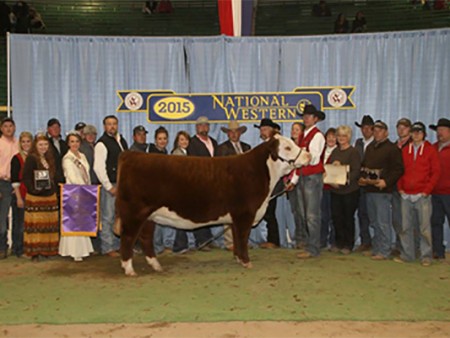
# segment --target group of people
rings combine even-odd
[[[443,232],[445,217],[450,218],[450,180],[446,174],[450,168],[450,120],[443,118],[429,128],[437,132],[438,141],[432,145],[426,139],[427,129],[423,123],[401,118],[397,124],[398,141],[389,141],[388,126],[382,121],[375,121],[368,115],[363,117],[361,123],[355,122],[364,136],[352,142],[352,127],[345,125],[329,129],[323,135],[316,124],[325,119],[325,114],[311,105],[306,105],[303,112],[303,121],[294,123],[291,129],[291,138],[310,153],[311,159],[308,165],[296,170],[279,182],[276,190],[287,193],[295,222],[294,238],[300,259],[318,257],[324,248],[347,255],[357,250],[375,260],[384,260],[394,256],[397,262],[415,261],[417,250],[423,266],[431,265],[432,258],[445,259]],[[156,129],[153,143],[147,144],[148,131],[140,124],[133,129],[133,142],[130,147],[119,132],[119,122],[116,116],[110,115],[103,119],[103,134],[97,139],[97,130],[95,126],[81,122],[62,140],[60,122],[54,117],[47,122],[47,132],[33,136],[30,132],[22,132],[16,140],[14,121],[10,118],[2,119],[0,143],[0,250],[2,259],[8,257],[7,233],[9,208],[12,207],[12,254],[18,257],[30,257],[36,261],[46,257],[58,255],[71,257],[76,261],[81,261],[93,252],[118,258],[119,239],[114,233],[115,207],[118,161],[120,153],[127,150],[178,156],[202,156],[209,157],[238,155],[252,148],[240,140],[247,127],[233,121],[221,129],[229,139],[220,145],[209,135],[210,127],[207,117],[199,117],[196,122],[196,134],[192,137],[185,131],[178,131],[170,151],[168,130],[162,126]],[[82,185],[100,184],[100,217],[102,226],[96,237],[60,235],[60,207],[59,183]],[[206,251],[212,250],[209,244],[214,235],[210,228],[201,228],[191,232],[158,225],[155,229],[155,249],[159,253],[169,250],[180,254],[188,252],[193,246]],[[275,213],[277,198],[273,198],[269,203],[264,219],[267,225],[267,235],[265,241],[258,243],[261,248],[275,248],[280,246],[280,230]],[[325,183],[329,165],[348,166],[348,175],[346,184]],[[269,119],[263,119],[255,127],[259,129],[261,140],[266,141],[281,130],[278,124]],[[361,245],[355,249],[355,216],[358,210]],[[224,247],[233,251],[232,236],[229,230],[224,232]],[[397,237],[395,248],[391,248],[392,227]]]
[[[352,145],[352,129],[346,125],[328,129],[323,136],[315,124],[326,117],[323,113],[307,106],[304,112],[304,125],[292,126],[292,133],[300,146],[305,148],[311,153],[312,159],[309,165],[299,170],[289,179],[288,184],[292,184],[291,204],[297,224],[296,239],[297,247],[302,250],[297,257],[304,259],[318,256],[323,247],[346,255],[355,250],[376,260],[384,260],[394,257],[394,261],[401,263],[415,261],[417,252],[422,265],[429,266],[434,258],[442,260],[446,257],[443,234],[445,218],[450,219],[450,177],[446,173],[450,168],[450,120],[443,118],[429,128],[437,133],[438,141],[433,145],[426,140],[427,127],[420,121],[413,123],[405,117],[397,122],[398,141],[390,142],[387,124],[368,115],[364,116],[361,123],[354,122],[361,130],[363,136]],[[332,165],[346,166],[348,172],[346,184],[325,184],[327,173],[325,167]],[[355,249],[355,214],[358,209],[361,245]],[[393,229],[396,235],[396,246],[391,248]]]

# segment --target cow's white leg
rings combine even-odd
[[[147,262],[155,271],[159,272],[163,271],[163,270],[159,262],[156,257],[149,257],[147,256],[145,257]]]
[[[130,258],[129,260],[125,261],[121,261],[121,265],[122,267],[125,271],[125,275],[128,276],[137,276],[137,275],[133,268],[132,263],[132,259]]]

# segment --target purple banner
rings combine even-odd
[[[99,206],[99,185],[78,185],[66,184],[61,186],[61,236],[97,236],[98,220],[99,214],[98,210]]]

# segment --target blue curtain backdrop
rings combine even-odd
[[[409,117],[412,121],[421,120],[427,125],[436,122],[439,117],[449,116],[450,98],[450,29],[421,31],[304,37],[255,37],[235,38],[222,36],[201,38],[181,37],[174,38],[11,35],[11,75],[13,114],[18,131],[28,130],[33,132],[45,130],[47,120],[52,117],[60,118],[63,132],[71,130],[78,121],[94,124],[102,133],[102,120],[105,115],[114,114],[119,103],[116,91],[130,89],[163,89],[186,93],[288,91],[304,86],[355,86],[356,90],[352,98],[358,108],[351,110],[327,110],[327,119],[319,125],[324,132],[328,127],[348,124],[355,128],[354,122],[366,114],[385,121],[391,128],[391,139],[395,139],[395,123],[401,116]],[[132,144],[132,127],[142,123],[150,130],[149,141],[153,140],[153,132],[159,126],[148,124],[145,113],[120,113],[120,133]],[[247,132],[242,139],[254,146],[259,143],[258,130],[249,123]],[[278,209],[282,224],[293,230],[287,204],[283,202]],[[193,124],[172,125],[167,126],[172,140],[178,130],[186,130],[193,135],[195,129]],[[211,135],[221,143],[227,136],[220,131],[220,125],[211,125]],[[282,133],[289,136],[290,124],[284,123]],[[430,140],[435,141],[435,134],[430,131]],[[359,136],[358,130],[354,129],[354,135]]]

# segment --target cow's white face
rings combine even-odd
[[[282,164],[284,174],[288,174],[291,170],[307,165],[310,161],[311,157],[309,153],[303,148],[298,147],[292,139],[276,134],[274,138],[278,139],[279,143],[278,154],[278,161],[283,163]]]

